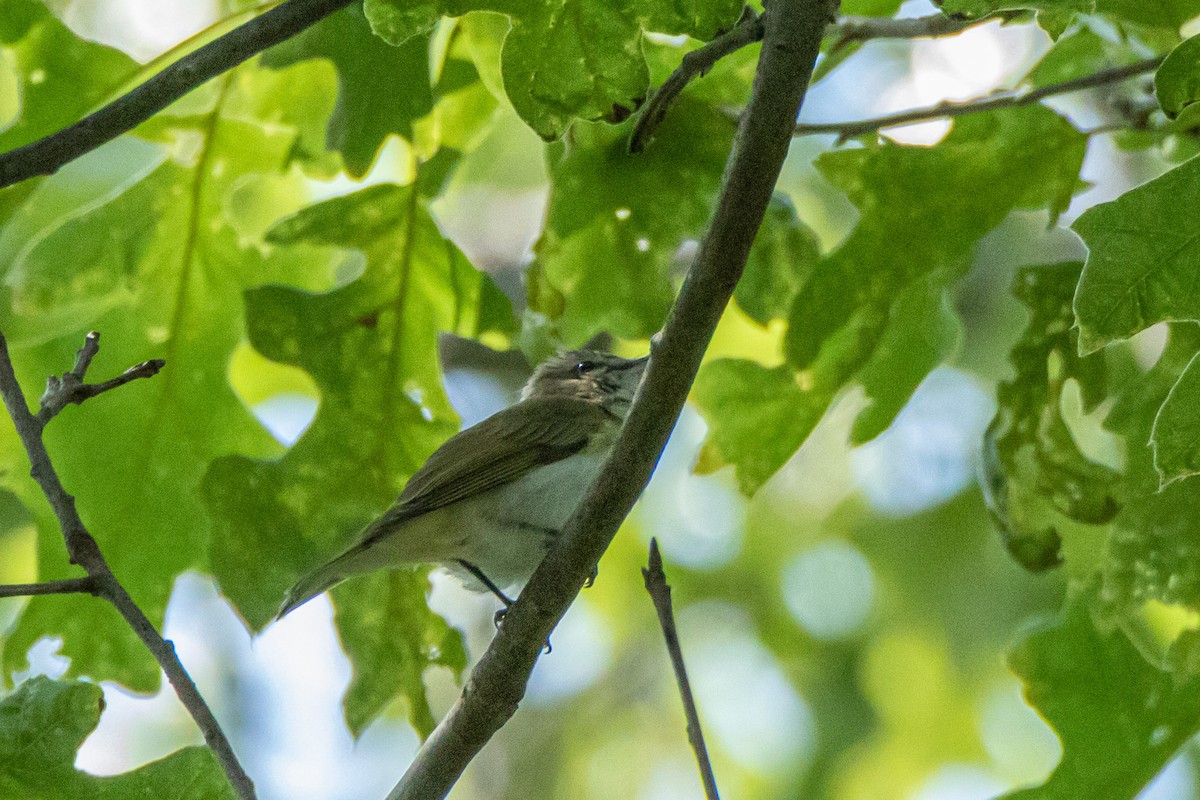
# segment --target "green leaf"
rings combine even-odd
[[[38,675],[19,685],[15,691],[0,701],[0,796],[25,800],[115,800],[138,797],[169,797],[173,800],[233,800],[235,795],[210,750],[204,747],[187,747],[164,758],[127,773],[100,778],[75,769],[76,750],[95,729],[104,706],[102,691],[96,684],[54,681]]]
[[[344,700],[346,723],[356,738],[395,697],[405,697],[409,705],[409,717],[423,740],[432,732],[436,722],[426,700],[422,676],[426,667],[436,665],[448,667],[457,674],[466,668],[466,655],[460,635],[429,609],[425,600],[429,582],[423,573],[397,570],[379,572],[338,586],[333,591],[337,625],[343,645],[355,669]],[[401,635],[400,631],[412,631],[412,635]]]
[[[1027,636],[1010,655],[1010,666],[1025,684],[1025,697],[1054,728],[1063,745],[1062,760],[1044,785],[1004,795],[1009,800],[1064,800],[1085,797],[1132,799],[1200,725],[1200,677],[1193,672],[1174,672],[1151,665],[1120,629],[1106,633],[1098,631],[1090,616],[1087,596],[1071,601],[1061,619],[1044,625]]]
[[[271,181],[257,172],[277,172],[288,160],[299,132],[283,122],[265,123],[231,110],[248,105],[262,86],[249,75],[230,74],[191,98],[191,104],[154,118],[140,132],[169,146],[152,148],[134,139],[112,144],[155,152],[147,167],[119,182],[113,192],[31,237],[7,272],[2,320],[23,383],[29,390],[70,366],[87,330],[102,330],[102,346],[89,377],[102,380],[148,358],[163,357],[168,365],[154,380],[140,381],[61,414],[46,430],[46,443],[63,483],[78,497],[79,509],[117,575],[153,623],[160,626],[176,575],[205,565],[209,520],[198,495],[199,482],[210,460],[235,452],[266,458],[281,449],[231,390],[226,376],[229,357],[242,338],[241,295],[246,287],[270,279],[312,281],[319,265],[269,254],[243,226],[255,207],[239,203],[239,192],[255,185],[297,192],[287,177]],[[18,669],[25,650],[42,636],[61,636],[63,654],[71,659],[69,674],[116,680],[134,690],[153,691],[160,683],[160,670],[140,642],[108,605],[86,596],[32,598],[5,648],[4,669]],[[5,483],[29,506],[39,521],[38,560],[41,580],[72,576],[56,521],[30,479],[19,448],[3,450]],[[57,176],[42,183],[41,191],[52,187]]]
[[[1200,36],[1193,36],[1175,47],[1167,56],[1155,74],[1155,90],[1160,105],[1169,118],[1174,119],[1200,98]]]
[[[35,0],[0,0],[0,43],[15,59],[15,72],[19,79],[17,94],[20,100],[20,110],[15,120],[6,130],[0,130],[0,153],[11,150],[73,123],[105,100],[138,70],[138,65],[120,51],[80,39],[54,17],[42,2]]]
[[[1200,320],[1200,295],[1193,290],[1195,276],[1200,269],[1200,235],[1194,223],[1194,210],[1200,206],[1200,159],[1192,159],[1158,178],[1128,192],[1113,201],[1090,208],[1071,226],[1086,242],[1089,253],[1074,303],[1081,353],[1092,352],[1163,320]]]
[[[330,16],[321,22],[267,52],[263,59],[264,65],[280,68],[311,58],[326,58],[337,68],[339,79],[338,100],[328,124],[328,147],[342,153],[347,172],[359,178],[369,170],[388,135],[395,134],[412,139],[414,121],[428,114],[433,108],[428,51],[429,36],[417,36],[394,48],[373,35],[361,8],[356,4]]]
[[[834,394],[828,389],[807,391],[798,384],[794,375],[785,367],[768,368],[751,361],[736,359],[718,359],[705,364],[699,374],[693,392],[693,398],[709,426],[707,448],[714,448],[724,462],[736,465],[738,481],[743,493],[752,494],[790,458],[819,421]]]
[[[997,387],[998,410],[984,437],[983,486],[989,509],[1011,555],[1027,569],[1038,571],[1060,564],[1060,531],[1065,519],[1092,525],[1110,522],[1120,509],[1115,493],[1118,474],[1086,457],[1079,449],[1060,409],[1067,380],[1078,381],[1089,409],[1105,396],[1106,372],[1102,355],[1078,356],[1071,303],[1082,265],[1076,262],[1021,268],[1014,283],[1014,294],[1032,311],[1025,333],[1010,355],[1016,376]]]
[[[1200,450],[1196,447],[1200,440],[1200,416],[1195,412],[1200,405],[1200,364],[1194,357],[1171,390],[1155,418],[1151,441],[1154,452],[1154,463],[1163,484],[1200,474]]]
[[[857,446],[873,439],[889,427],[919,385],[931,371],[950,357],[957,348],[962,333],[960,321],[947,302],[946,293],[939,276],[934,275],[916,283],[901,294],[891,308],[886,329],[858,378],[864,388],[868,404],[855,419],[850,436],[851,444]]]
[[[576,117],[588,120],[617,118],[640,105],[649,89],[649,75],[642,49],[642,30],[689,35],[706,41],[735,23],[742,9],[741,0],[723,0],[682,6],[669,0],[655,0],[635,5],[615,4],[601,0],[553,0],[544,3],[527,0],[446,0],[414,6],[402,0],[366,0],[365,11],[377,34],[397,46],[430,29],[440,15],[460,16],[472,11],[493,11],[509,15],[512,26],[504,42],[501,62],[505,93],[521,117],[545,140],[557,139]]]
[[[735,290],[735,298],[742,310],[759,324],[766,325],[772,320],[785,317],[795,296],[814,268],[820,256],[819,244],[814,233],[800,221],[791,202],[786,196],[777,194],[772,198],[751,250],[743,275]]]
[[[1040,107],[958,119],[949,136],[935,148],[879,144],[825,154],[816,162],[824,177],[845,192],[862,213],[859,223],[841,246],[823,261],[797,297],[791,312],[784,346],[789,362],[799,369],[811,364],[830,335],[873,306],[876,314],[910,283],[935,270],[961,264],[973,245],[1016,207],[1049,206],[1052,218],[1066,208],[1077,185],[1086,139],[1050,110]]]
[[[329,293],[314,294],[272,285],[246,294],[249,342],[273,361],[304,368],[322,392],[318,414],[309,429],[281,460],[270,462],[235,456],[215,461],[204,480],[201,494],[215,521],[210,560],[221,587],[253,629],[260,629],[274,614],[286,589],[301,575],[346,547],[367,521],[391,504],[404,482],[443,441],[458,430],[457,419],[442,390],[436,352],[438,330],[467,335],[512,333],[515,324],[507,300],[440,234],[420,194],[411,187],[380,185],[312,206],[281,222],[271,233],[271,241],[301,249],[321,245],[359,250],[367,261],[361,276]],[[425,583],[417,575],[358,579],[338,595],[338,628],[356,675],[346,702],[347,718],[358,732],[397,691],[407,696],[415,724],[424,729],[429,719],[418,671],[426,663],[462,664],[448,630],[424,605]]]
[[[528,280],[530,307],[558,322],[563,342],[577,346],[602,329],[626,338],[645,338],[661,327],[673,297],[672,264],[681,244],[700,235],[709,218],[734,130],[727,119],[713,104],[684,95],[663,124],[654,143],[642,155],[629,154],[627,143],[631,123],[620,127],[581,123],[575,126],[569,147],[551,148],[550,165],[552,184],[545,229],[536,247],[537,260]]]

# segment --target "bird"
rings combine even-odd
[[[445,441],[411,477],[394,504],[362,531],[353,546],[302,577],[285,595],[277,620],[348,577],[380,569],[427,563],[444,565],[471,590],[492,592],[504,605],[496,619],[513,603],[502,589],[526,582],[581,501],[616,441],[649,358],[628,359],[600,351],[581,349],[558,354],[539,366],[524,387],[519,401]]]

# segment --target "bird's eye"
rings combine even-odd
[[[581,377],[594,369],[595,365],[592,361],[581,361],[576,364],[574,370],[577,377]]]

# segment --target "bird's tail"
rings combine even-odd
[[[336,558],[299,579],[286,593],[282,604],[276,616],[278,620],[311,599],[321,594],[346,578],[360,570],[354,568],[354,562],[364,549],[361,544],[352,548]]]

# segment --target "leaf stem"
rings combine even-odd
[[[794,136],[837,133],[839,142],[890,127],[1002,109],[1028,106],[1050,97],[1115,83],[1155,70],[1162,62],[1162,56],[1139,61],[1129,65],[1102,70],[1092,74],[1026,91],[1006,91],[959,103],[943,102],[933,106],[851,122],[813,123],[800,123],[795,126]]]
[[[87,389],[82,380],[99,346],[99,334],[89,334],[77,356],[74,369],[63,378],[53,380],[43,399],[42,411],[36,416],[29,411],[24,393],[16,377],[5,336],[0,332],[0,394],[31,462],[31,475],[41,488],[59,520],[71,563],[81,566],[88,576],[75,581],[91,581],[90,592],[110,601],[149,650],[167,676],[179,699],[196,722],[208,746],[212,749],[234,789],[242,800],[255,800],[256,795],[252,781],[241,766],[226,736],[175,652],[174,645],[163,638],[112,572],[97,543],[82,522],[75,505],[75,499],[66,491],[53,467],[42,437],[46,423],[54,414],[42,415],[47,408],[60,408],[68,402],[82,402],[86,397],[64,401],[59,396],[65,393],[73,397],[80,388]],[[155,362],[146,362],[114,379],[92,387],[91,396],[147,375],[130,373]],[[41,585],[68,585],[70,580]]]
[[[830,0],[770,0],[764,13],[764,40],[748,108],[739,125],[714,217],[682,286],[614,449],[586,496],[509,612],[492,642],[467,681],[460,698],[425,743],[403,777],[388,796],[389,800],[431,800],[445,797],[475,755],[517,710],[536,660],[550,634],[588,578],[647,483],[687,397],[708,344],[739,279],[791,143],[791,131],[810,80],[824,30],[833,18],[836,4]]]
[[[656,539],[651,538],[648,566],[642,569],[645,587],[655,608],[675,675],[687,722],[687,734],[696,758],[707,800],[719,800],[718,790],[704,740],[698,713],[684,661],[674,618],[671,590],[662,567],[662,560]]]
[[[140,85],[76,123],[38,140],[0,155],[0,189],[38,175],[50,175],[66,164],[130,130],[210,79],[229,70],[260,52],[295,35],[336,11],[351,4],[355,0],[289,0],[184,56]]]

